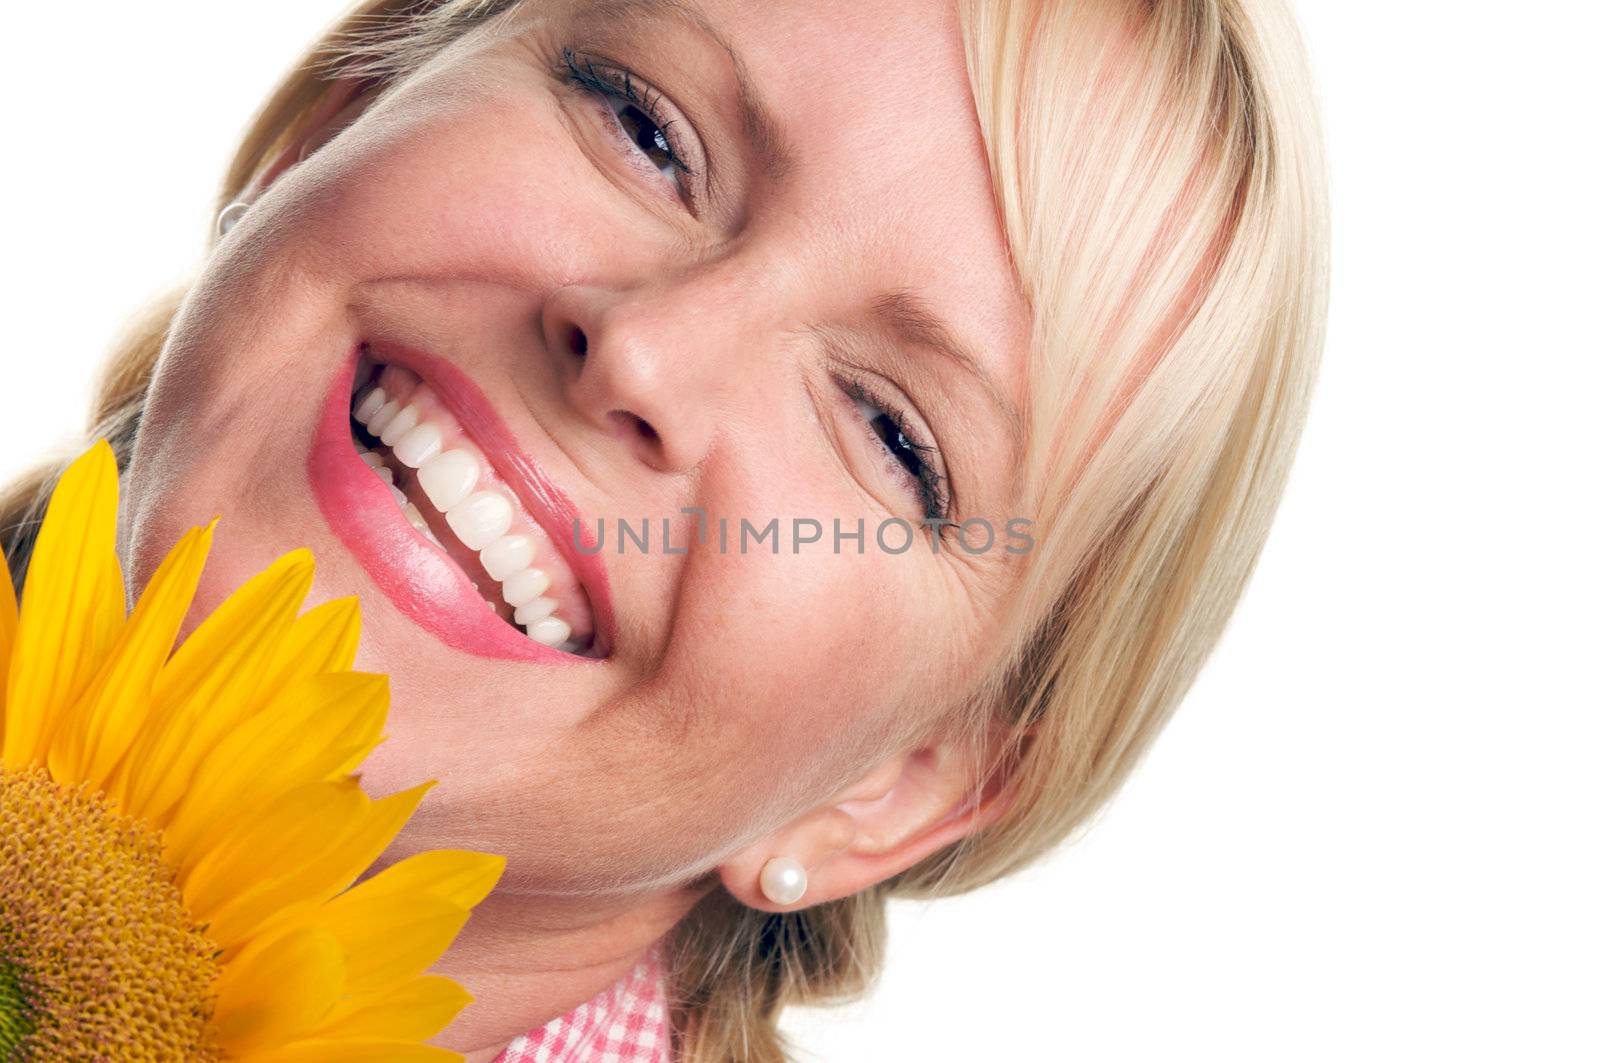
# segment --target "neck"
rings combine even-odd
[[[489,1063],[515,1038],[575,1008],[626,976],[651,948],[710,888],[698,886],[652,894],[595,898],[555,898],[497,890],[475,908],[464,929],[430,973],[451,977],[475,999],[433,1043],[464,1055],[468,1063]]]

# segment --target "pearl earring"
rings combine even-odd
[[[770,858],[763,867],[760,874],[760,886],[767,899],[775,904],[785,906],[793,904],[802,898],[807,888],[807,874],[805,869],[798,861],[786,856]]]
[[[217,218],[216,229],[218,238],[225,237],[228,233],[246,213],[250,205],[247,201],[240,200],[229,204],[222,209]]]

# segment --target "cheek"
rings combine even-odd
[[[699,717],[699,757],[709,765],[735,763],[734,750],[762,750],[769,772],[805,776],[830,771],[863,737],[880,734],[892,723],[904,723],[903,710],[922,701],[921,679],[929,670],[919,659],[920,627],[917,564],[907,556],[833,554],[829,540],[804,547],[799,555],[786,552],[739,555],[730,530],[731,553],[710,555],[686,576],[671,662],[689,676],[700,675],[707,661],[717,662],[698,703],[714,707],[712,715]],[[685,710],[699,715],[692,701]]]
[[[490,84],[490,90],[476,96],[433,85],[388,101],[277,181],[254,205],[238,235],[215,248],[179,313],[149,394],[134,463],[125,482],[125,538],[137,587],[184,529],[224,511],[229,539],[256,520],[282,531],[284,500],[255,489],[254,470],[297,468],[319,406],[306,401],[306,381],[325,379],[331,360],[345,356],[348,311],[366,286],[406,278],[451,278],[504,284],[509,291],[546,292],[594,254],[627,254],[628,242],[598,228],[607,215],[593,165],[574,145],[549,90],[531,84]],[[240,574],[277,556],[263,547],[238,563]]]
[[[726,449],[699,482],[707,520],[703,545],[690,552],[681,570],[664,579],[660,593],[677,598],[665,670],[671,695],[659,699],[676,724],[670,731],[692,770],[762,789],[782,784],[792,789],[826,784],[852,757],[933,712],[939,677],[952,671],[949,640],[931,635],[954,611],[951,582],[922,532],[903,553],[888,553],[874,541],[883,514],[869,505],[811,420],[806,391],[798,386],[770,388],[761,428],[771,436]],[[821,540],[796,545],[795,521],[805,517],[821,525],[804,529]],[[776,518],[777,547],[754,536]],[[863,542],[833,536],[835,518],[846,535],[862,526]],[[730,770],[753,756],[760,768],[749,775]],[[688,542],[694,531],[673,525],[680,541]],[[898,549],[902,540],[890,534],[890,549]]]
[[[285,188],[284,212],[294,220],[286,236],[308,268],[338,280],[370,281],[441,277],[471,278],[535,292],[549,291],[582,272],[592,273],[608,256],[621,260],[637,245],[620,226],[621,211],[607,197],[613,191],[575,141],[549,88],[514,82],[487,94],[446,94],[412,106],[399,98],[351,128],[351,138],[334,140],[316,172],[308,170],[300,184]]]

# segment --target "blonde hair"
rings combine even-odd
[[[843,1000],[865,991],[882,965],[887,898],[943,895],[974,888],[1025,865],[1068,838],[1115,792],[1188,689],[1237,602],[1267,533],[1299,436],[1320,351],[1326,298],[1326,213],[1320,139],[1304,53],[1288,12],[1278,0],[959,0],[968,69],[1013,266],[1034,313],[1023,512],[1035,514],[1036,544],[1003,620],[1009,654],[956,718],[975,742],[1001,724],[1002,739],[984,748],[982,762],[1004,767],[1017,800],[990,828],[857,895],[779,916],[750,910],[715,890],[668,936],[677,1058],[693,1063],[783,1060],[777,1017],[785,1004]],[[368,0],[310,50],[252,122],[223,185],[221,203],[233,200],[304,132],[341,76],[393,81],[471,25],[512,6],[508,0]],[[110,439],[125,466],[149,380],[180,297],[155,305],[116,347],[93,400],[90,432]],[[51,461],[0,495],[0,528],[19,580],[44,498],[61,465]]]

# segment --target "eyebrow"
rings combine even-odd
[[[937,353],[974,377],[1003,415],[1014,447],[1021,450],[1021,419],[1016,407],[1007,397],[969,345],[960,340],[922,298],[910,289],[896,288],[881,293],[873,302],[873,312],[880,325],[901,343],[923,347]]]
[[[614,21],[669,16],[688,22],[719,45],[727,55],[735,75],[739,120],[762,168],[773,183],[781,182],[792,167],[795,153],[783,131],[754,85],[744,61],[727,37],[693,5],[680,0],[593,0],[586,13]]]

